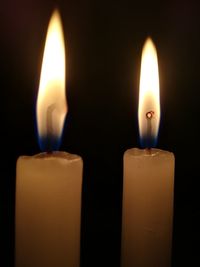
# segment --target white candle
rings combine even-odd
[[[67,111],[67,104],[65,94],[65,52],[61,21],[58,11],[55,11],[52,16],[48,30],[43,59],[39,90],[37,102],[37,114],[38,130],[41,140],[40,145],[43,150],[48,150],[49,153],[43,153],[33,156],[20,156],[17,162],[16,183],[16,221],[15,226],[16,230],[15,243],[15,267],[79,267],[80,257],[80,233],[81,211],[82,171],[83,165],[81,157],[64,152],[51,152],[57,147],[59,139],[61,135],[64,122]]]
[[[80,239],[81,192],[82,186],[82,161],[80,157],[63,152],[58,152],[48,156],[42,153],[35,156],[29,157],[25,156],[18,159],[17,166],[16,199],[16,267],[45,267],[43,266],[53,267],[57,266],[62,267],[79,267]]]
[[[157,136],[159,125],[160,116],[159,95],[159,84],[157,56],[155,47],[151,39],[147,39],[143,49],[141,69],[139,104],[139,128],[143,144],[148,149],[139,149],[135,148],[127,150],[124,155],[123,199],[122,234],[122,244],[121,267],[171,267],[171,252],[172,232],[173,210],[174,172],[174,156],[171,152],[150,148],[150,146],[155,144],[154,140]]]

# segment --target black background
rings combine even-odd
[[[199,266],[199,188],[199,135],[200,57],[200,8],[197,2],[187,0],[161,1],[123,1],[113,0],[75,1],[1,0],[0,5],[0,111],[1,153],[0,165],[1,205],[1,241],[3,249],[0,266],[13,267],[14,243],[15,167],[18,155],[32,155],[39,152],[35,128],[35,105],[45,37],[48,23],[54,7],[58,6],[61,12],[66,40],[68,67],[67,92],[69,111],[64,131],[61,150],[82,155],[84,162],[84,171],[82,217],[81,267],[115,266],[119,267],[120,259],[121,208],[123,166],[123,153],[127,148],[139,146],[137,119],[138,90],[141,50],[146,37],[150,35],[156,44],[159,59],[161,106],[162,114],[158,147],[175,153],[176,160],[175,181],[175,204],[172,266]]]

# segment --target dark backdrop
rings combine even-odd
[[[61,150],[82,155],[84,162],[84,172],[82,218],[81,267],[119,266],[120,256],[121,207],[123,167],[123,153],[127,148],[139,146],[137,122],[137,110],[139,77],[141,50],[146,37],[150,34],[156,45],[159,58],[161,106],[162,114],[158,147],[175,152],[176,159],[175,190],[175,206],[172,267],[198,266],[200,261],[198,256],[199,246],[199,190],[198,186],[199,174],[199,140],[200,52],[200,9],[197,3],[188,0],[160,1],[133,1],[123,0],[80,1],[0,0],[0,93],[1,153],[0,166],[1,210],[0,219],[2,224],[1,228],[2,256],[0,265],[4,267],[13,267],[14,241],[15,170],[16,160],[19,155],[32,155],[39,152],[35,128],[35,116],[34,112],[44,43],[47,27],[53,8],[57,5],[61,12],[67,46],[69,72],[67,84],[67,91],[69,110],[62,141]]]

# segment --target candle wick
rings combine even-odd
[[[53,151],[52,151],[49,150],[45,153],[49,156],[53,155]]]
[[[150,139],[152,135],[152,119],[154,115],[154,111],[150,110],[152,111],[148,111],[146,114],[147,124],[147,135]],[[147,147],[148,154],[151,154],[151,147]]]
[[[53,113],[56,108],[56,104],[54,103],[50,105],[49,105],[47,109],[47,136],[51,141],[51,139],[53,136]],[[51,149],[46,152],[49,154],[51,154],[52,153],[51,148],[48,149]]]
[[[145,149],[146,153],[146,154],[151,155],[152,153],[152,149],[151,148],[147,148]]]
[[[53,135],[53,120],[52,116],[53,118],[53,113],[56,108],[56,104],[54,103],[50,105],[49,105],[47,109],[47,135]]]

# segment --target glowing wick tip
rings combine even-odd
[[[154,115],[154,111],[150,111],[146,113],[146,118],[148,119],[152,119]]]

